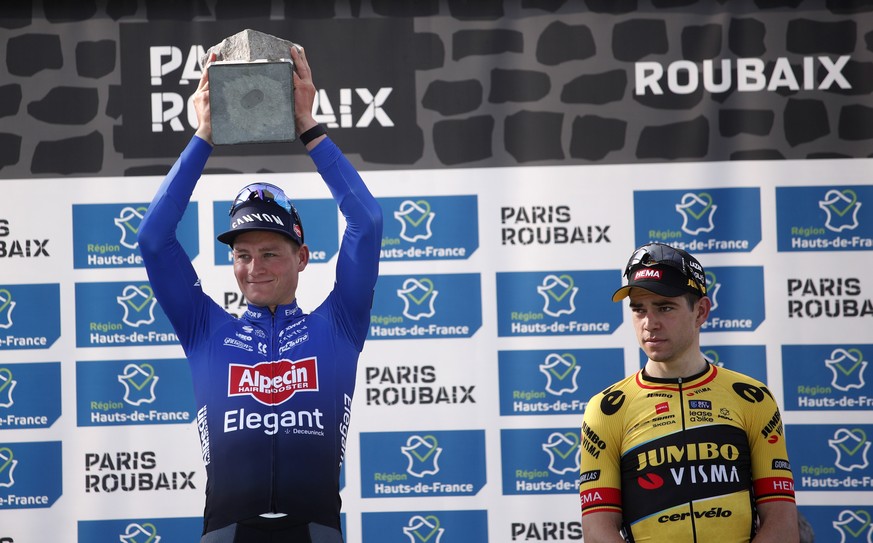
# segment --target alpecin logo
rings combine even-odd
[[[253,366],[232,363],[229,367],[229,380],[228,397],[249,395],[262,404],[271,406],[280,405],[286,401],[297,392],[318,391],[317,358],[308,358],[303,360],[293,361],[285,359],[277,361],[259,363]]]

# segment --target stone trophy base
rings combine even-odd
[[[209,76],[212,136],[214,145],[227,145],[253,143],[291,142],[296,139],[293,94],[293,63],[290,59],[290,47],[296,47],[292,42],[267,34],[247,29],[226,39],[209,49],[201,61],[201,68],[212,53],[216,54],[216,60],[208,66]]]

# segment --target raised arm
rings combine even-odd
[[[195,333],[196,324],[206,310],[207,298],[200,289],[196,273],[187,255],[176,237],[176,229],[188,205],[195,186],[212,151],[209,117],[208,76],[205,69],[194,98],[199,124],[197,132],[165,178],[153,199],[139,229],[138,236],[139,248],[155,295],[180,338],[183,348],[188,349]]]
[[[382,213],[381,208],[364,183],[359,174],[334,143],[327,136],[321,135],[305,145],[345,219],[346,223],[337,263],[336,284],[331,298],[336,311],[343,316],[347,332],[354,343],[360,349],[366,336],[368,317],[372,303],[373,291],[378,275],[378,267],[382,233]],[[312,111],[316,90],[304,50],[292,48],[291,55],[295,63],[294,85],[295,101],[295,127],[299,136],[318,124],[312,116]]]

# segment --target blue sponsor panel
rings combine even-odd
[[[800,491],[870,491],[873,487],[873,467],[870,463],[871,447],[873,436],[873,425],[845,424],[847,425],[786,425],[786,431],[789,456],[795,481],[795,488]]]
[[[76,311],[76,347],[130,346],[139,345],[163,345],[178,344],[178,339],[169,321],[157,302],[151,287],[147,281],[96,283],[75,283]]]
[[[195,406],[191,376],[186,360],[181,359],[165,360],[76,362],[77,416],[78,426],[146,425],[151,424],[186,424],[195,420]]]
[[[706,269],[707,294],[712,301],[712,306],[709,318],[701,327],[702,332],[753,331],[758,328],[765,318],[763,267],[726,267]]]
[[[522,415],[543,415],[582,414],[589,398],[624,377],[624,349],[612,348],[608,349],[566,349],[519,351],[498,351],[500,412],[501,416]]]
[[[0,430],[10,429],[49,428],[61,415],[61,374],[59,361],[48,363],[21,363],[0,365]]]
[[[611,301],[611,294],[621,286],[621,273],[617,270],[600,270],[594,271],[507,272],[496,273],[498,336],[545,336],[611,334],[622,323],[622,306]]]
[[[446,542],[459,543],[484,543],[488,541],[487,511],[483,510],[449,511],[378,512],[362,514],[362,543],[442,543]]]
[[[578,493],[580,465],[580,430],[576,428],[538,428],[536,429],[502,429],[501,434],[502,482],[504,495],[553,494]]]
[[[849,543],[868,543],[873,542],[873,506],[856,504],[854,505],[798,506],[799,511],[807,520],[812,528],[815,535],[815,541],[822,542]]]
[[[782,361],[785,402],[786,409],[807,410],[811,409],[830,410],[873,410],[873,385],[869,381],[869,361],[873,356],[873,345],[782,345]]]
[[[329,261],[339,250],[339,240],[338,210],[335,201],[331,199],[308,199],[304,200],[295,200],[293,203],[300,216],[304,232],[304,241],[310,250],[310,263],[323,263]],[[217,236],[230,228],[230,215],[231,201],[218,201],[213,203],[214,265],[233,265],[232,253],[229,246],[216,240]]]
[[[477,195],[464,196],[440,196],[389,198],[379,198],[385,216],[380,260],[385,261],[402,261],[467,259],[479,248],[478,226],[478,208]]]
[[[703,346],[701,349],[704,356],[709,362],[719,367],[723,367],[747,375],[767,385],[766,347],[762,345],[751,345],[747,346],[741,345],[724,345],[720,346]],[[640,362],[640,368],[644,367],[648,359],[643,350],[639,350]]]
[[[873,185],[859,186],[776,187],[777,251],[850,251],[873,250],[873,218],[870,214],[870,209],[873,204]]]
[[[142,543],[199,541],[203,530],[203,517],[188,517],[186,518],[151,518],[78,521],[78,543],[102,543],[107,542]]]
[[[457,430],[453,431],[433,431],[362,433],[360,437],[361,451],[361,484],[362,498],[451,496],[475,496],[486,483],[485,434],[483,430]]]
[[[411,339],[471,337],[482,325],[481,294],[481,279],[479,274],[434,274],[430,275],[400,276],[383,275],[378,278],[371,315],[369,339]]]
[[[694,254],[718,252],[750,252],[761,242],[761,213],[760,188],[748,188],[689,190],[634,191],[635,237],[637,246],[652,242],[666,243]]]
[[[119,203],[115,204],[75,204],[72,209],[73,227],[73,247],[74,269],[142,267],[143,263],[139,252],[137,236],[140,226],[149,204],[145,203]],[[177,228],[177,238],[191,260],[199,255],[198,211],[197,203],[191,202],[187,208]]]
[[[60,336],[60,289],[58,284],[4,285],[0,284],[0,350],[35,349],[46,349],[51,347]]]
[[[60,441],[52,442],[0,443],[0,511],[8,509],[50,508],[63,493],[62,480],[62,445]]]

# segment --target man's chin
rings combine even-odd
[[[667,354],[662,352],[656,351],[644,351],[649,360],[660,363],[669,362],[672,358]]]

